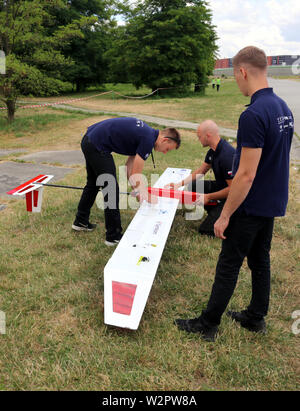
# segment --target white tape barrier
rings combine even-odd
[[[151,289],[178,205],[179,200],[159,197],[157,204],[153,205],[144,202],[135,215],[112,256],[104,268],[104,320],[105,324],[136,330],[138,327]],[[166,184],[183,180],[190,174],[191,170],[187,169],[167,168],[153,187],[163,188]]]

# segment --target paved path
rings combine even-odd
[[[66,105],[59,105],[56,107],[62,108],[66,110],[73,111],[81,111],[93,113],[102,113],[111,115],[115,115],[127,117],[137,117],[144,121],[157,124],[161,126],[196,130],[198,126],[198,123],[176,120],[168,119],[152,116],[137,113],[119,112],[115,112],[103,110],[98,110],[75,107],[70,106]],[[287,101],[292,110],[292,111],[296,113],[299,120],[296,120],[297,124],[297,133],[300,137],[300,98],[298,103],[292,94],[293,98],[286,98],[281,92],[281,87],[278,93],[281,97]],[[293,141],[291,151],[291,160],[295,163],[300,163],[300,140],[295,134]],[[237,130],[225,128],[220,127],[220,133],[222,136],[235,139],[237,136]],[[298,83],[293,81],[289,81],[292,83]],[[293,105],[289,103],[290,99]],[[294,111],[293,107],[297,107]],[[299,90],[300,88],[300,81],[299,83]],[[280,81],[285,81],[283,80],[277,80]],[[300,96],[300,89],[299,94]]]
[[[300,136],[300,82],[291,80],[268,78],[270,87],[273,87],[275,93],[285,100],[292,111],[294,116],[295,122],[295,129],[296,133]]]
[[[105,110],[97,110],[85,108],[75,107],[67,105],[57,105],[56,107],[62,108],[66,110],[73,111],[82,111],[90,113],[97,113],[101,114],[102,113],[110,115],[116,115],[124,117],[136,117],[147,122],[154,123],[166,127],[175,127],[179,128],[196,130],[198,126],[198,123],[163,118],[137,113],[107,111]],[[228,129],[224,128],[220,128],[221,134],[227,137],[236,138],[236,130]]]
[[[81,150],[56,151],[49,151],[37,152],[29,154],[24,155],[18,158],[27,162],[34,162],[39,164],[44,163],[59,165],[69,165],[67,166],[76,165],[84,165],[85,161],[84,156]]]
[[[295,81],[291,80],[268,78],[270,87],[273,87],[275,93],[285,100],[293,113],[295,122],[295,131],[299,136],[294,135],[292,147],[291,158],[295,163],[300,163],[300,82]]]
[[[53,182],[62,179],[65,175],[69,173],[74,172],[73,168],[60,167],[56,167],[48,165],[40,164],[22,163],[10,161],[5,162],[0,162],[0,198],[2,197],[8,199],[18,199],[23,198],[19,196],[15,196],[7,195],[6,192],[18,186],[27,181],[40,174],[50,174],[54,175]]]
[[[28,151],[25,149],[19,149],[15,148],[17,149],[4,150],[6,149],[0,149],[0,157],[2,157],[10,155],[19,153],[24,153]]]

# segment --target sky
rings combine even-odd
[[[253,45],[262,48],[268,56],[279,55],[300,55],[300,0],[206,0],[213,14],[213,23],[219,39],[217,43],[219,47],[219,58],[231,58],[241,49],[246,46]],[[120,17],[119,24],[125,24]],[[134,4],[137,0],[129,0]]]
[[[246,46],[252,45],[262,48],[268,56],[275,55],[300,55],[300,0],[208,0],[209,6],[213,13],[213,23],[216,27],[216,31],[219,38],[217,42],[219,49],[219,58],[231,58],[241,49]]]

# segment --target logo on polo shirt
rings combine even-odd
[[[277,120],[279,126],[279,130],[281,134],[285,129],[292,128],[294,127],[294,123],[293,118],[292,116],[280,116],[282,117],[278,117]]]
[[[136,126],[139,127],[144,127],[144,122],[141,120],[137,120],[136,122]]]
[[[147,159],[149,157],[150,153],[148,153],[145,155],[145,159]]]

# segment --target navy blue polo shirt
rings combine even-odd
[[[272,217],[281,216],[285,215],[288,199],[289,163],[291,142],[294,130],[294,121],[292,113],[285,102],[273,92],[273,88],[266,88],[258,91],[252,96],[250,106],[240,115],[237,139],[237,155],[234,163],[233,174],[237,171],[239,164],[242,147],[258,148],[262,148],[262,153],[255,178],[248,194],[246,198],[239,208],[239,211],[243,211],[248,215]]]
[[[232,170],[233,162],[235,154],[235,149],[225,140],[221,139],[216,148],[216,150],[210,149],[207,153],[205,160],[206,163],[211,165],[214,173],[217,184],[217,189],[221,190],[229,185],[225,181],[232,179]]]
[[[87,128],[87,134],[91,143],[95,146],[98,151],[110,152],[131,156],[139,155],[143,160],[147,159],[153,148],[159,133],[159,131],[152,128],[142,121],[136,118],[115,118],[102,121]]]

